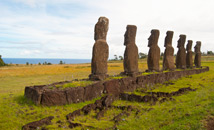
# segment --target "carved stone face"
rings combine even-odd
[[[195,52],[196,53],[202,52],[201,51],[201,42],[199,41],[197,41],[195,47],[194,46]]]
[[[124,44],[125,46],[129,44],[135,44],[135,40],[137,28],[135,25],[127,25],[125,34],[124,35]]]
[[[168,46],[166,45],[171,46],[172,44],[172,40],[174,32],[172,31],[167,31],[165,39],[164,47]]]
[[[178,37],[180,37],[178,41],[178,45],[177,46],[178,48],[183,47],[184,47],[184,46],[186,39],[186,35],[181,35]]]
[[[154,45],[157,45],[159,36],[159,30],[152,30],[151,33],[150,37],[147,39],[149,40],[148,43],[148,47],[150,47]]]

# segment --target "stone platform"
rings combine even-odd
[[[128,77],[120,79],[115,79],[104,81],[97,82],[93,84],[89,85],[85,87],[73,87],[62,89],[56,87],[56,85],[60,85],[68,83],[71,83],[67,81],[55,83],[48,85],[41,85],[25,87],[25,97],[32,100],[36,105],[44,105],[49,106],[58,105],[62,105],[87,101],[99,97],[103,94],[109,94],[118,95],[123,92],[130,92],[143,87],[153,85],[159,83],[163,83],[170,80],[175,80],[185,76],[202,73],[208,71],[209,71],[209,67],[203,67],[199,69],[195,69],[178,71],[163,72],[155,74],[143,75],[135,77]]]

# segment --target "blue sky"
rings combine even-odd
[[[208,50],[214,51],[213,40],[214,42],[214,19],[213,15],[214,9],[214,4],[213,0],[162,0],[111,0],[29,0],[0,0],[0,53],[4,58],[8,57],[13,58],[65,58],[90,59],[92,54],[92,49],[94,42],[94,26],[100,16],[106,16],[109,20],[109,28],[107,40],[109,47],[109,57],[112,58],[116,55],[123,55],[125,47],[123,46],[125,29],[127,24],[132,24],[138,26],[136,39],[136,43],[140,52],[147,53],[149,49],[147,46],[151,29],[159,29],[160,31],[159,45],[162,53],[164,50],[164,40],[167,30],[174,30],[173,45],[176,54],[177,50],[177,41],[180,34],[187,34],[187,40],[193,40],[193,47],[197,41],[202,41],[202,51],[206,52]]]

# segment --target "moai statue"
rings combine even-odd
[[[186,67],[188,68],[192,68],[193,67],[193,63],[192,52],[192,43],[193,41],[192,40],[188,40],[188,42],[186,46],[187,55],[186,56]]]
[[[165,43],[164,45],[165,49],[163,61],[163,70],[173,70],[175,69],[174,60],[174,48],[172,46],[172,40],[174,32],[172,31],[167,31],[165,39]]]
[[[179,69],[185,69],[186,67],[186,51],[184,47],[186,39],[186,35],[180,35],[180,37],[178,41],[178,45],[177,46],[178,50],[176,58],[176,68]]]
[[[100,17],[98,20],[98,21],[95,26],[94,35],[95,45],[94,43],[92,55],[91,70],[91,74],[89,75],[89,79],[92,80],[103,80],[108,77],[107,72],[107,64],[109,53],[109,49],[108,45],[106,41],[106,38],[108,30],[109,22],[108,18],[104,17]]]
[[[136,76],[138,73],[138,57],[139,59],[138,52],[138,48],[135,43],[135,40],[137,28],[135,25],[127,25],[126,30],[124,37],[124,45],[126,46],[124,54],[124,59],[123,63],[124,67],[124,74],[130,76]]]
[[[149,38],[147,39],[149,40],[148,43],[148,47],[150,47],[148,55],[147,63],[148,67],[148,71],[159,71],[159,67],[160,53],[160,48],[158,47],[159,31],[160,30],[156,30],[154,28],[151,32],[151,34]]]
[[[199,41],[197,41],[196,44],[195,48],[194,46],[195,52],[195,58],[194,63],[196,68],[200,68],[201,66],[201,42]]]

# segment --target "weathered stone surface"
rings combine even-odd
[[[195,67],[200,68],[201,66],[201,42],[199,41],[197,41],[196,44],[195,48],[194,46],[195,50],[195,60],[194,61]]]
[[[104,90],[104,86],[103,83],[100,82],[86,87],[85,88],[84,99],[87,100],[91,100],[97,97],[101,96]]]
[[[148,67],[148,71],[159,71],[159,67],[160,53],[160,48],[158,47],[159,31],[160,30],[152,30],[151,33],[150,37],[148,38],[149,42],[148,43],[148,47],[150,47],[148,55],[147,63]]]
[[[85,106],[81,109],[84,113],[85,114],[87,114],[91,112],[89,111],[95,110],[96,106],[96,104],[89,104]]]
[[[163,61],[163,70],[173,70],[175,69],[174,60],[174,48],[172,46],[172,40],[174,32],[172,31],[167,31],[165,39],[165,43],[164,45],[165,49]]]
[[[106,41],[107,34],[109,26],[109,22],[108,18],[104,17],[100,17],[98,20],[98,21],[95,26],[94,33],[94,40],[96,41],[97,40],[101,40],[101,39]]]
[[[56,90],[58,91],[54,90],[45,90],[47,91],[43,92],[41,102],[42,105],[50,106],[57,105],[55,104],[59,105],[63,105],[68,104],[66,96],[66,92],[63,90]]]
[[[92,62],[91,64],[92,74],[88,77],[92,80],[103,80],[108,77],[107,72],[107,63],[109,52],[109,48],[107,43],[105,42],[107,41],[101,40],[97,40],[94,45],[93,49]]]
[[[186,58],[186,67],[188,68],[192,68],[193,67],[193,63],[192,52],[192,43],[193,41],[192,40],[188,40],[188,42],[186,48],[187,53]]]
[[[68,103],[71,104],[72,103],[76,103],[85,101],[84,96],[85,91],[83,87],[70,87],[72,88],[68,88],[65,90]]]
[[[158,98],[152,95],[153,96],[147,96],[149,95],[143,96],[133,94],[121,93],[119,97],[121,100],[135,101],[138,102],[154,102],[158,101]]]
[[[108,25],[109,23],[108,19],[104,17],[100,17],[96,25],[95,26],[95,33],[94,40],[95,38],[95,43],[93,47],[92,57],[91,68],[91,75],[89,75],[89,79],[94,80],[103,80],[108,77],[107,72],[107,64],[109,52],[109,48],[107,43],[106,41],[106,37],[108,29]]]
[[[136,76],[138,73],[138,48],[135,43],[135,40],[137,28],[135,25],[127,25],[126,30],[124,37],[124,45],[126,46],[124,54],[124,59],[123,63],[124,67],[124,74],[128,75],[129,76]]]
[[[122,78],[120,81],[120,92],[130,92],[134,91],[137,87],[136,82],[136,78],[134,77],[130,77],[126,78]]]
[[[66,119],[69,120],[73,120],[76,116],[80,116],[81,114],[81,109],[80,109],[73,111],[73,112],[68,114],[67,116],[66,114]]]
[[[108,94],[119,94],[120,92],[121,82],[120,84],[119,80],[115,79],[111,80],[110,80],[104,83],[104,92]]]
[[[39,129],[39,127],[46,125],[50,125],[51,124],[51,120],[55,117],[52,116],[49,116],[49,117],[42,119],[38,121],[32,122],[27,124],[22,127],[22,130],[35,130]]]
[[[179,69],[185,69],[186,67],[186,52],[184,47],[186,39],[186,35],[180,35],[180,37],[178,41],[178,45],[177,46],[178,50],[176,58],[176,68]]]
[[[96,101],[95,103],[96,109],[102,110],[104,106],[110,106],[107,104],[111,104],[116,98],[120,93],[133,91],[138,87],[152,86],[153,85],[157,83],[162,83],[166,81],[173,80],[186,76],[194,74],[198,74],[204,72],[209,71],[209,67],[205,67],[207,68],[178,71],[174,71],[163,73],[153,74],[135,77],[130,77],[119,79],[108,80],[103,83],[104,82],[100,82],[84,87],[79,87],[67,88],[63,90],[57,88],[53,88],[53,86],[45,85],[36,86],[28,87],[25,88],[25,97],[29,98],[30,99],[37,105],[41,104],[42,105],[52,106],[55,105],[61,105],[81,102],[95,98],[101,96],[102,92],[106,93],[107,94],[113,95],[116,97],[106,97]],[[56,85],[60,83],[54,83]]]
[[[25,97],[30,99],[37,105],[39,105],[41,101],[42,94],[43,93],[38,90],[32,87],[26,87],[25,90]]]
[[[69,121],[69,128],[73,129],[74,128],[79,126],[83,126],[79,123],[74,123]]]
[[[118,97],[114,95],[108,95],[106,96],[101,99],[103,107],[110,107],[113,102],[117,99],[118,99]]]

